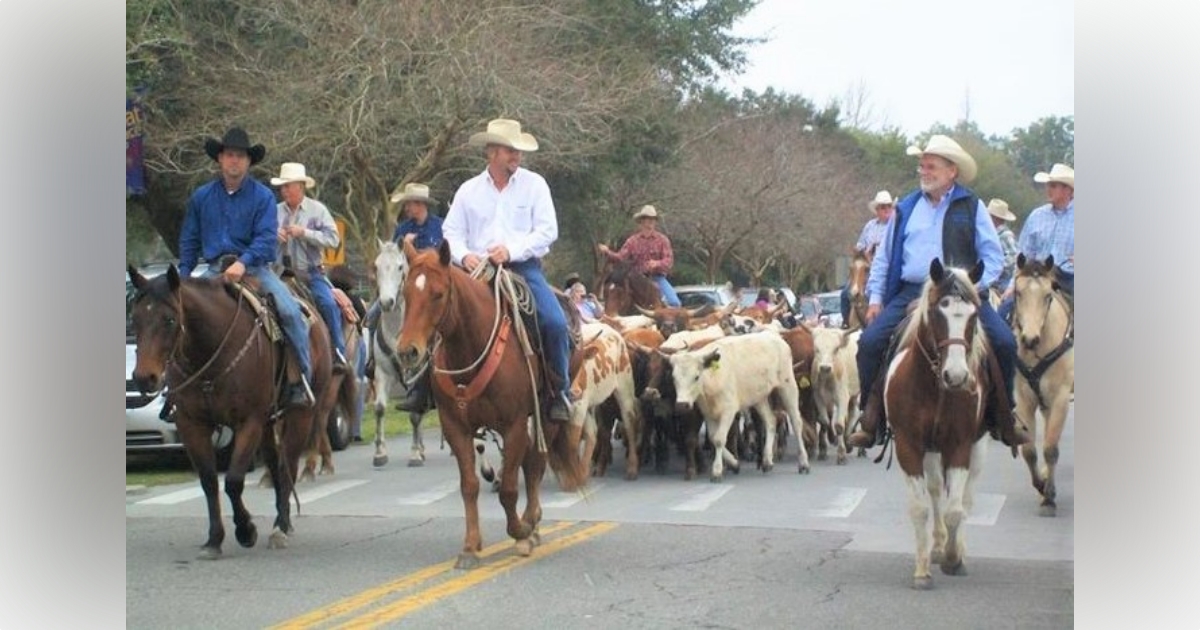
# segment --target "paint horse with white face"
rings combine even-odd
[[[399,336],[405,315],[405,305],[401,289],[408,275],[409,263],[398,243],[379,241],[379,253],[375,260],[378,303],[381,310],[378,327],[371,341],[375,355],[373,380],[374,384],[374,408],[376,420],[374,466],[381,467],[388,463],[384,424],[384,416],[388,400],[408,396],[410,389],[420,376],[419,371],[409,374],[402,368],[394,349],[394,342]],[[421,428],[422,418],[429,409],[419,404],[416,409],[409,412],[412,432],[409,466],[424,466],[425,450]]]
[[[1074,382],[1073,328],[1067,300],[1058,290],[1053,256],[1041,262],[1028,259],[1019,253],[1014,284],[1014,304],[1012,314],[1012,328],[1017,341],[1017,366],[1020,376],[1016,384],[1016,412],[1019,419],[1037,435],[1037,416],[1041,417],[1042,443],[1041,447],[1042,467],[1038,467],[1038,451],[1036,443],[1022,445],[1021,452],[1030,472],[1033,486],[1042,496],[1041,515],[1053,517],[1056,513],[1055,469],[1059,458],[1059,441],[1065,425]]]
[[[962,527],[973,504],[974,486],[982,468],[988,440],[983,424],[983,414],[991,384],[987,367],[989,347],[978,317],[980,305],[976,284],[984,273],[981,261],[968,273],[960,269],[945,268],[936,257],[930,264],[930,274],[917,305],[904,326],[896,352],[887,369],[884,394],[886,416],[893,430],[896,458],[905,477],[909,498],[909,514],[917,541],[913,589],[931,589],[930,561],[938,561],[944,574],[965,575],[965,544]],[[929,523],[932,511],[932,551]]]

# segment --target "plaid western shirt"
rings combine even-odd
[[[673,267],[673,250],[668,237],[658,231],[646,232],[639,231],[627,238],[620,250],[609,257],[626,261],[633,265],[635,270],[646,275],[669,275]]]

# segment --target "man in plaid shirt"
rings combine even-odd
[[[1074,279],[1073,255],[1074,251],[1074,172],[1072,167],[1059,163],[1053,165],[1049,173],[1041,172],[1034,175],[1035,182],[1046,184],[1046,194],[1049,202],[1031,211],[1023,225],[1018,243],[1018,251],[1030,259],[1041,261],[1052,255],[1059,272],[1058,281],[1060,289],[1073,309]],[[1013,306],[1013,282],[1010,280],[998,313],[1008,322]]]
[[[673,267],[673,251],[669,239],[662,233],[657,230],[658,214],[653,205],[645,205],[633,216],[638,224],[638,231],[628,237],[619,251],[614,252],[605,244],[599,244],[599,250],[609,259],[615,261],[624,261],[630,263],[634,269],[652,279],[660,289],[664,303],[671,307],[680,307],[681,303],[676,292],[667,279]]]

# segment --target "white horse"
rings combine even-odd
[[[1017,363],[1018,371],[1015,396],[1017,415],[1036,437],[1038,415],[1042,418],[1042,466],[1038,467],[1038,450],[1036,442],[1021,446],[1022,454],[1030,471],[1032,484],[1043,497],[1039,512],[1044,516],[1056,516],[1056,501],[1055,469],[1059,458],[1059,441],[1064,428],[1074,385],[1074,363],[1072,318],[1065,299],[1054,287],[1055,268],[1052,256],[1042,263],[1026,259],[1022,253],[1017,260],[1012,317],[1012,326],[1018,349]]]
[[[381,310],[377,330],[371,335],[374,354],[374,405],[376,424],[374,466],[381,467],[387,464],[388,458],[384,433],[384,415],[389,399],[405,397],[419,375],[404,373],[397,360],[394,347],[404,320],[404,301],[401,289],[409,271],[408,261],[400,247],[394,242],[386,242],[379,240],[379,253],[375,260],[378,302]],[[410,411],[410,421],[413,429],[410,455],[408,463],[410,467],[424,466],[425,450],[421,429],[421,422],[428,409],[416,411]]]

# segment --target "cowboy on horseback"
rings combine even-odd
[[[279,260],[294,271],[302,271],[314,303],[330,330],[331,342],[334,349],[333,370],[346,371],[346,351],[342,325],[342,310],[335,297],[332,284],[326,276],[322,258],[322,248],[338,248],[340,236],[329,209],[320,201],[306,196],[305,189],[312,189],[316,184],[314,179],[306,175],[305,165],[297,163],[282,163],[278,177],[272,178],[269,183],[279,188],[283,200],[277,205]]]
[[[891,217],[894,206],[894,201],[888,190],[880,190],[868,204],[868,209],[874,212],[876,216],[865,224],[853,249],[852,253],[863,253],[870,259],[874,254],[885,235],[887,225]],[[841,292],[840,301],[843,328],[849,328],[851,306],[850,285],[848,281],[843,287]]]
[[[211,265],[205,276],[221,274],[230,282],[238,282],[246,275],[258,280],[261,291],[271,295],[286,337],[294,349],[301,368],[301,381],[290,384],[285,400],[288,406],[311,406],[315,399],[311,390],[312,368],[308,337],[308,323],[301,312],[299,304],[270,266],[276,258],[278,226],[274,195],[268,187],[248,175],[249,168],[264,158],[267,149],[261,144],[251,145],[248,135],[242,128],[232,127],[219,141],[213,138],[206,139],[205,151],[220,167],[220,176],[196,189],[189,199],[180,235],[180,276],[189,277],[200,256],[213,263],[225,256],[237,257],[224,271]]]
[[[469,144],[483,147],[487,165],[484,171],[463,183],[456,192],[443,224],[443,230],[453,262],[472,272],[485,263],[502,264],[525,280],[532,294],[541,335],[547,368],[555,377],[558,390],[552,398],[549,414],[550,420],[564,422],[570,421],[569,382],[568,368],[570,345],[568,322],[554,290],[544,277],[541,262],[558,236],[556,212],[548,185],[542,176],[521,166],[523,153],[537,151],[536,137],[522,131],[518,120],[496,119],[489,122],[486,130],[470,136]]]
[[[862,429],[849,436],[850,445],[866,449],[882,441],[884,432],[883,378],[878,378],[894,331],[904,318],[910,304],[920,297],[923,286],[929,277],[931,260],[938,258],[951,267],[971,268],[981,259],[985,266],[978,287],[986,288],[1001,272],[1004,254],[984,203],[964,184],[974,180],[977,170],[975,160],[948,136],[933,135],[924,149],[909,146],[908,153],[919,157],[920,188],[901,198],[872,264],[868,285],[869,306],[866,317],[868,324],[860,338],[857,358],[861,389]],[[1012,332],[986,299],[981,299],[978,316],[1002,376],[1003,387],[993,387],[986,406],[985,423],[1005,444],[1013,447],[1032,441],[1026,431],[1016,423],[1012,406],[1017,345]]]
[[[1048,203],[1032,210],[1025,220],[1017,246],[1018,252],[1033,260],[1043,261],[1052,256],[1056,264],[1056,281],[1059,292],[1066,298],[1073,321],[1074,284],[1074,171],[1072,167],[1061,163],[1053,165],[1050,172],[1035,173],[1034,181],[1045,185]],[[1013,304],[1013,281],[1009,281],[999,311],[1006,321],[1010,321]]]
[[[599,244],[598,249],[608,259],[614,261],[624,261],[630,263],[634,270],[643,274],[654,281],[661,293],[663,301],[668,307],[681,308],[681,302],[675,290],[667,279],[673,267],[673,250],[669,238],[658,230],[658,212],[653,205],[644,205],[633,217],[638,225],[638,231],[628,237],[620,249],[614,253],[605,243]]]

